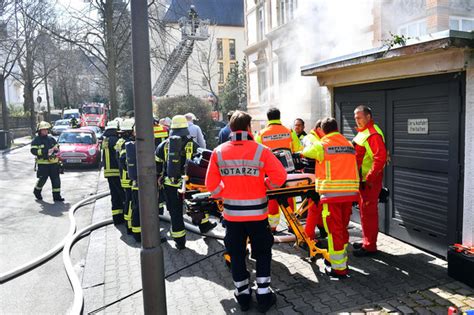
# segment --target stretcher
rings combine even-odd
[[[300,248],[308,251],[308,256],[313,262],[319,254],[329,261],[329,255],[326,249],[318,247],[317,241],[310,238],[306,235],[301,219],[302,215],[312,203],[318,203],[319,197],[314,188],[314,184],[315,178],[314,174],[298,173],[300,174],[289,174],[285,183],[281,188],[267,190],[267,195],[268,199],[276,200],[287,222],[289,231],[296,236],[296,245]],[[223,210],[223,204],[222,200],[213,198],[204,185],[191,182],[186,174],[183,178],[182,185],[179,191],[184,197],[184,202],[187,213],[192,217],[200,214],[204,215],[204,211],[209,212],[215,216],[220,217]],[[289,197],[301,197],[302,201],[294,211],[287,202]],[[228,264],[230,261],[230,257],[225,257]],[[198,221],[200,217],[192,220]]]

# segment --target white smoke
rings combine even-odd
[[[315,121],[330,113],[330,106],[327,91],[319,87],[314,77],[301,77],[300,67],[324,60],[372,48],[373,33],[371,27],[374,21],[373,14],[373,0],[305,0],[297,2],[299,6],[294,20],[284,27],[289,28],[289,32],[286,36],[289,45],[284,49],[285,54],[280,54],[278,59],[285,58],[289,69],[287,82],[275,88],[274,92],[277,97],[284,124],[290,126],[297,117],[303,118],[306,122],[306,130],[309,131],[313,126]]]

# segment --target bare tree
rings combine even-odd
[[[9,1],[0,1],[0,8],[1,17],[0,26],[0,61],[1,59],[0,68],[0,100],[2,104],[2,117],[3,129],[8,130],[9,128],[9,113],[6,98],[5,85],[7,78],[11,75],[18,60],[22,55],[25,42],[20,39],[22,33],[16,31],[17,20],[17,16],[15,11],[14,0]]]
[[[75,24],[65,33],[54,33],[58,38],[77,45],[84,53],[95,68],[108,81],[109,99],[111,110],[111,116],[115,118],[118,114],[117,92],[118,94],[118,69],[126,64],[132,62],[126,58],[121,58],[130,48],[130,13],[128,9],[129,1],[119,0],[91,0],[88,8],[81,11],[76,11],[71,9],[67,9],[67,13],[70,17],[69,21],[75,21]]]
[[[17,50],[23,49],[21,57],[18,61],[18,65],[20,69],[20,73],[12,73],[16,80],[22,84],[24,88],[24,111],[30,113],[30,126],[33,133],[36,128],[36,120],[34,104],[34,91],[37,86],[42,83],[49,73],[45,73],[42,65],[41,48],[43,37],[47,30],[54,28],[55,19],[54,8],[47,0],[15,0],[14,4],[16,19],[16,37],[21,39],[17,44]]]
[[[188,76],[187,80],[189,80],[190,84],[201,87],[215,98],[214,106],[218,108],[219,98],[218,92],[216,89],[216,84],[221,83],[218,61],[217,42],[215,27],[213,27],[208,40],[196,44],[195,49],[195,53],[191,55],[189,62],[189,69],[197,75],[192,76]],[[202,80],[194,80],[191,78],[198,78],[202,76]],[[205,81],[206,85],[201,84]]]

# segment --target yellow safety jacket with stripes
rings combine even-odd
[[[118,136],[113,134],[109,136],[105,136],[103,140],[101,145],[102,153],[102,158],[104,166],[104,178],[113,177],[119,177],[120,175],[118,163],[117,156],[115,149],[115,146],[118,140]]]
[[[159,125],[154,125],[153,132],[154,130],[154,137],[155,139],[160,138],[166,138],[168,137],[168,133],[167,129],[163,126],[158,124]]]
[[[126,160],[126,156],[125,143],[128,139],[120,138],[117,142],[115,146],[115,149],[117,153],[119,165],[119,168],[121,184],[122,188],[126,189],[130,189],[132,186],[132,180],[129,178],[127,169]]]
[[[385,143],[384,135],[381,129],[378,125],[374,124],[367,128],[363,131],[359,132],[353,139],[354,143],[365,148],[365,155],[364,155],[361,167],[361,176],[363,181],[365,181],[369,172],[372,168],[374,163],[374,154],[371,147],[367,141],[370,136],[374,134],[379,134],[382,138],[383,142]]]

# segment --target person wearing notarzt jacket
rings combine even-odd
[[[160,144],[155,151],[155,159],[157,163],[157,171],[160,175],[160,185],[162,180],[167,209],[171,217],[171,235],[175,242],[178,249],[184,249],[186,241],[186,234],[183,217],[183,198],[178,194],[178,190],[181,186],[186,160],[192,158],[193,154],[197,152],[198,145],[189,134],[188,126],[188,122],[185,116],[181,115],[175,115],[172,120],[169,138]],[[207,213],[199,224],[199,229],[204,234],[214,228],[217,224],[209,222],[209,216]]]
[[[59,158],[55,155],[59,152],[59,147],[56,141],[53,137],[48,135],[48,131],[52,126],[47,122],[43,121],[38,124],[37,129],[38,135],[32,140],[30,152],[36,156],[37,171],[36,175],[38,179],[33,192],[37,200],[42,200],[41,191],[49,176],[51,181],[53,198],[54,201],[64,201],[60,193],[61,188]]]
[[[118,122],[114,121],[109,121],[103,134],[103,138],[101,146],[102,150],[102,161],[104,168],[104,176],[108,182],[110,192],[112,208],[112,216],[114,224],[117,225],[124,222],[123,214],[124,210],[124,204],[125,194],[121,186],[119,168],[115,146],[119,138],[117,132],[118,126]]]
[[[386,164],[387,158],[384,135],[379,126],[374,123],[371,109],[364,105],[359,105],[354,112],[354,116],[357,126],[358,134],[352,139],[356,150],[357,164],[359,168],[361,181],[360,186],[360,198],[359,205],[363,239],[362,243],[354,243],[354,256],[359,257],[371,255],[377,252],[378,220],[378,200],[380,192],[382,188],[383,176],[383,171]]]
[[[281,163],[268,148],[254,141],[250,126],[251,116],[244,112],[237,111],[231,116],[230,127],[232,131],[230,141],[220,145],[214,150],[211,156],[205,183],[206,187],[213,197],[223,199],[224,210],[223,214],[226,228],[225,243],[226,248],[231,258],[232,277],[236,288],[234,294],[242,311],[249,310],[252,292],[249,273],[246,267],[246,252],[247,240],[249,237],[252,250],[252,255],[256,260],[256,277],[257,289],[256,296],[259,312],[266,312],[276,301],[276,296],[270,288],[271,276],[271,250],[273,243],[273,237],[268,220],[268,203],[266,194],[267,188],[278,188],[285,182],[287,175],[286,171]]]
[[[349,234],[347,228],[349,223],[352,210],[352,203],[359,200],[359,176],[356,161],[355,150],[352,144],[339,132],[336,120],[328,117],[322,120],[321,127],[324,134],[320,141],[315,141],[311,147],[304,149],[303,155],[317,160],[316,169],[316,177],[315,190],[319,194],[322,207],[322,215],[325,228],[328,234],[328,243],[329,261],[325,260],[326,268],[326,272],[330,277],[334,277],[342,279],[347,277],[349,271],[347,262],[348,258],[347,253],[347,246],[349,239]]]

